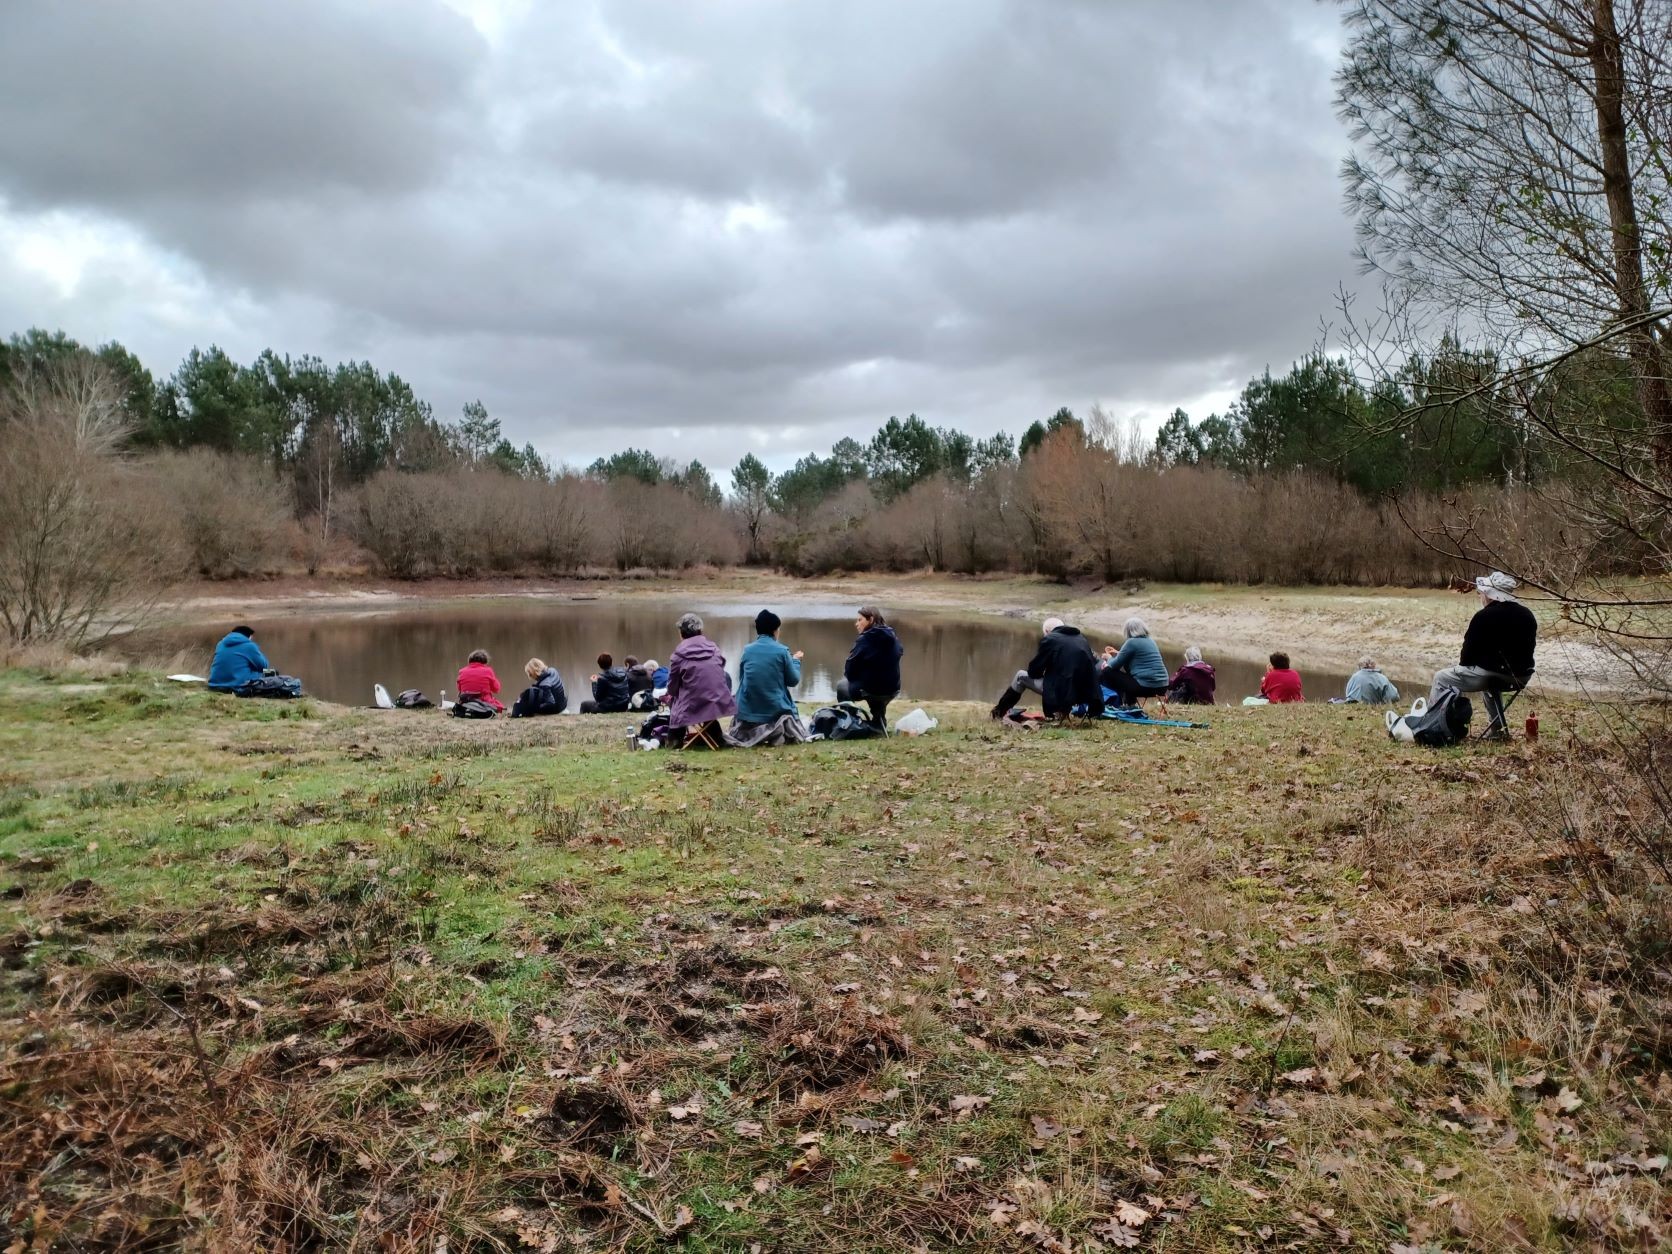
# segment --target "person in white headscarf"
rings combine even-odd
[[[1524,686],[1533,674],[1537,631],[1536,617],[1516,598],[1517,581],[1503,572],[1495,571],[1474,581],[1482,603],[1465,632],[1458,665],[1445,668],[1435,674],[1429,701],[1437,701],[1442,691],[1494,693]]]

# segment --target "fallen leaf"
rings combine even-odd
[[[1053,1139],[1063,1131],[1062,1126],[1048,1119],[1036,1115],[1031,1117],[1031,1122],[1036,1143],[1041,1143]]]
[[[824,1156],[816,1145],[808,1147],[807,1152],[790,1163],[786,1174],[787,1180],[791,1183],[798,1183],[809,1178],[818,1168]]]
[[[1137,1231],[1122,1224],[1116,1220],[1111,1219],[1092,1229],[1093,1234],[1116,1248],[1132,1248],[1140,1245],[1141,1237]]]
[[[989,1105],[991,1100],[989,1097],[980,1095],[956,1095],[949,1101],[949,1108],[954,1114],[963,1115],[977,1111]]]
[[[1123,1200],[1117,1203],[1115,1214],[1116,1219],[1119,1223],[1132,1228],[1142,1227],[1151,1217],[1150,1212],[1129,1201]]]

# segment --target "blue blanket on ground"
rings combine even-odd
[[[1209,724],[1193,721],[1149,718],[1142,710],[1130,708],[1105,708],[1103,718],[1142,725],[1176,727],[1199,729],[1208,728]]]
[[[1135,706],[1115,706],[1106,702],[1118,701],[1119,695],[1104,688],[1104,717],[1119,722],[1135,722],[1145,727],[1207,727],[1206,722],[1190,722],[1183,719],[1153,719]],[[1075,708],[1075,714],[1085,714],[1085,706]]]

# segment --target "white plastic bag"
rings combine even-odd
[[[1385,718],[1388,733],[1392,739],[1408,742],[1414,741],[1414,733],[1405,718],[1417,719],[1426,712],[1428,703],[1426,697],[1419,697],[1413,703],[1409,715],[1401,716],[1392,710],[1386,711]]]
[[[938,721],[930,717],[920,708],[916,708],[896,721],[895,730],[903,735],[914,736],[923,734],[938,726]]]

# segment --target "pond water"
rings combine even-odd
[[[563,674],[573,708],[587,695],[598,652],[609,651],[619,663],[628,655],[665,661],[679,640],[675,622],[687,609],[700,613],[735,677],[737,656],[754,637],[752,622],[758,604],[600,599],[592,601],[553,599],[504,600],[252,620],[258,643],[277,670],[300,677],[310,695],[349,705],[370,705],[374,682],[393,693],[418,687],[434,700],[443,688],[452,695],[457,671],[472,649],[486,649],[501,680],[507,705],[524,684],[522,665],[536,655]],[[1037,619],[971,618],[903,610],[889,618],[904,646],[903,679],[907,698],[993,702],[1012,675],[1030,659],[1039,631]],[[772,606],[785,620],[779,639],[806,654],[798,698],[812,703],[831,700],[854,635],[854,607],[842,604]],[[231,625],[231,621],[145,633],[128,644],[133,653],[180,652],[175,664],[206,675],[213,646]],[[1221,703],[1232,703],[1257,691],[1264,665],[1214,657]],[[1296,655],[1311,700],[1340,695],[1346,675],[1309,669]],[[1161,642],[1170,669],[1179,666],[1184,642]],[[1119,642],[1093,634],[1094,647]]]

